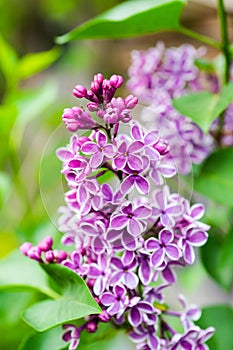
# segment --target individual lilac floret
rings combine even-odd
[[[115,285],[112,292],[105,292],[100,298],[101,303],[106,306],[108,307],[107,310],[108,314],[112,316],[115,315],[119,315],[123,314],[129,303],[129,299],[126,294],[126,290],[123,286],[119,285]]]
[[[145,227],[145,223],[144,220],[148,218],[151,214],[151,209],[145,206],[141,206],[135,209],[133,207],[131,203],[130,204],[124,205],[122,206],[120,211],[119,214],[115,214],[111,219],[110,224],[111,228],[118,230],[122,230],[126,226],[128,231],[132,236],[136,236],[140,235],[143,231]]]
[[[70,324],[66,324],[61,327],[65,330],[65,332],[62,337],[62,339],[66,342],[70,343],[69,346],[69,350],[73,350],[77,349],[78,346],[80,341],[80,336],[81,330],[80,328],[75,326],[75,325]]]
[[[193,264],[195,257],[194,247],[199,247],[205,244],[208,238],[208,236],[206,232],[197,228],[193,228],[191,224],[191,226],[186,228],[185,235],[184,237],[181,237],[178,244],[181,250],[182,248],[184,260],[189,264]]]
[[[106,134],[102,131],[98,131],[96,134],[96,143],[91,141],[87,141],[82,145],[81,150],[82,152],[88,155],[92,155],[90,159],[90,163],[89,163],[92,168],[98,168],[102,163],[104,159],[104,157],[107,157],[107,159],[112,158],[114,154],[114,149],[112,144],[108,143],[108,140]]]
[[[113,286],[116,284],[121,283],[130,289],[134,289],[138,286],[139,281],[138,277],[134,271],[135,271],[137,266],[138,266],[137,261],[133,253],[128,251],[125,251],[127,252],[123,255],[122,259],[118,257],[112,257],[111,260],[111,265],[113,269],[113,273],[111,278],[109,284]]]
[[[164,229],[160,231],[159,235],[159,239],[154,238],[150,238],[145,242],[145,246],[146,250],[150,251],[154,251],[151,257],[151,263],[153,267],[159,266],[164,262],[165,256],[172,260],[177,260],[180,258],[181,254],[180,250],[177,245],[173,243],[174,238],[174,234],[170,231],[166,229]]]
[[[138,153],[144,146],[143,142],[137,141],[136,141],[132,143],[128,146],[126,142],[124,142],[126,141],[122,142],[120,146],[118,147],[117,154],[113,161],[113,165],[115,169],[123,169],[127,165],[126,164],[133,170],[138,170],[142,168],[143,163]]]
[[[129,323],[134,327],[138,327],[142,322],[146,322],[148,324],[154,324],[156,323],[156,319],[155,310],[154,308],[149,302],[140,300],[140,297],[135,297],[130,300],[129,306],[130,308],[128,319]]]

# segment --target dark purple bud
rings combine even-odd
[[[53,240],[51,236],[47,236],[49,237],[45,237],[38,245],[38,248],[42,251],[46,251],[51,250],[53,244]]]
[[[111,317],[106,310],[103,310],[101,314],[98,315],[99,320],[103,322],[109,322],[109,321]]]
[[[124,99],[127,108],[132,109],[136,106],[138,102],[138,98],[132,95],[128,95],[125,99],[125,101]]]
[[[96,74],[98,75],[94,75],[94,81],[99,82],[97,83],[102,84],[103,80],[104,80],[104,76],[100,73]]]
[[[93,287],[95,283],[95,279],[89,278],[87,282],[87,286],[90,288],[94,288]]]
[[[92,321],[89,321],[86,325],[86,331],[89,333],[94,333],[97,331],[97,327],[98,328],[96,323]]]
[[[153,145],[153,149],[154,148],[159,151],[160,154],[163,155],[164,155],[169,152],[169,148],[168,141],[162,138],[161,137],[157,143]]]
[[[99,81],[92,81],[91,84],[91,92],[92,90],[94,94],[98,94],[100,91],[101,86],[100,85],[98,82]]]
[[[94,102],[89,102],[91,103],[87,103],[87,107],[90,112],[94,112],[98,110],[98,104]]]
[[[59,263],[66,259],[67,257],[67,253],[65,251],[61,250],[62,251],[54,251],[57,264],[58,263]]]
[[[28,255],[28,251],[32,248],[32,244],[29,242],[24,242],[20,247],[20,251],[26,256]]]
[[[42,262],[41,261],[41,252],[40,248],[36,246],[37,247],[32,247],[28,250],[27,255],[30,258],[34,260]]]
[[[77,85],[73,90],[73,95],[78,98],[81,98],[86,97],[87,91],[87,90],[84,86],[80,85]]]
[[[51,250],[47,251],[46,251],[44,255],[45,256],[45,260],[50,263],[54,262],[55,260],[55,256],[53,251]]]
[[[95,94],[92,92],[94,91],[88,90],[85,97],[92,102],[93,102],[99,103],[99,101]]]
[[[123,81],[124,81],[122,76],[118,75],[115,75],[115,74],[110,77],[110,82],[111,86],[112,86],[116,89],[120,87],[123,83]]]

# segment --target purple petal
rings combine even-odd
[[[124,272],[121,271],[113,273],[111,278],[110,279],[109,283],[112,287],[113,286],[120,283],[122,279],[123,275],[123,273]]]
[[[160,209],[164,210],[166,205],[165,202],[164,194],[163,191],[158,191],[155,195],[156,200]]]
[[[130,289],[135,289],[137,286],[139,282],[139,280],[136,274],[133,273],[128,271],[128,272],[125,273],[123,279],[125,285]]]
[[[142,321],[142,317],[140,313],[137,308],[138,307],[133,307],[130,311],[128,316],[128,320],[131,325],[135,327],[138,327]]]
[[[116,299],[114,295],[108,292],[104,293],[101,297],[100,295],[101,304],[102,303],[106,306],[108,306],[114,303],[115,303],[116,300],[114,299]]]
[[[196,204],[192,206],[191,209],[191,217],[195,218],[196,220],[201,219],[204,214],[205,210],[204,206],[201,204]]]
[[[122,237],[122,243],[125,249],[132,251],[134,251],[136,247],[136,242],[135,238],[126,231],[127,232],[123,232]]]
[[[94,168],[94,169],[99,167],[103,161],[103,153],[98,151],[90,158],[90,163],[89,163],[92,168]]]
[[[154,312],[154,308],[153,307],[150,303],[145,301],[140,301],[142,302],[139,302],[137,306],[138,306],[139,310],[141,310],[146,313],[152,313]]]
[[[127,149],[127,145],[125,141],[123,141],[119,147],[118,150],[118,152],[124,154],[125,153]]]
[[[163,263],[165,255],[165,250],[162,248],[161,248],[157,250],[152,254],[151,259],[152,266],[156,267],[161,265]]]
[[[158,140],[159,136],[159,132],[155,130],[150,132],[149,132],[146,136],[144,140],[146,144],[155,144]]]
[[[113,257],[111,260],[111,264],[115,266],[113,267],[115,267],[120,270],[123,270],[124,268],[124,267],[120,258],[118,257]]]
[[[134,211],[134,215],[135,217],[143,219],[144,218],[148,218],[151,214],[151,209],[145,206],[140,206],[135,210]]]
[[[107,256],[104,254],[102,254],[98,256],[98,265],[100,266],[101,270],[106,272],[106,271],[108,264]]]
[[[198,231],[192,230],[190,234],[188,234],[188,240],[193,246],[197,246],[197,247],[201,246],[205,244],[208,238],[208,236],[206,232],[197,230]]]
[[[100,254],[104,252],[106,247],[103,241],[100,237],[96,236],[98,237],[95,237],[92,244],[93,246],[93,250],[96,254]]]
[[[86,154],[92,154],[98,151],[99,149],[98,145],[97,144],[93,142],[88,141],[84,143],[81,148],[81,151]]]
[[[123,169],[125,167],[127,158],[123,155],[120,155],[113,159],[114,168],[119,169]]]
[[[150,266],[148,262],[146,261],[142,261],[139,266],[138,274],[141,281],[143,285],[148,285],[150,282],[152,278],[152,271]]]
[[[168,214],[177,215],[181,214],[182,210],[182,206],[180,205],[169,205],[166,209],[166,213]]]
[[[102,147],[106,145],[107,141],[107,137],[105,133],[101,131],[98,131],[96,135],[96,139],[99,146]]]
[[[69,160],[73,158],[73,154],[65,148],[59,148],[56,152],[57,157],[58,157],[60,160],[65,161]]]
[[[141,223],[135,219],[134,218],[130,218],[132,219],[129,219],[128,224],[128,230],[131,235],[135,236],[139,236],[143,229],[143,227]]]
[[[96,279],[93,289],[93,290],[95,294],[96,295],[98,296],[102,294],[105,288],[105,284],[107,283],[104,283],[103,278],[104,277],[100,276]]]
[[[144,147],[144,143],[140,141],[135,141],[129,146],[128,151],[128,153],[134,153],[139,151],[140,150]]]
[[[116,287],[115,285],[114,289],[113,287],[115,295],[120,298],[122,298],[126,293],[125,287],[124,289],[122,286],[117,285]]]
[[[169,243],[173,240],[173,233],[170,231],[166,229],[164,229],[160,231],[159,236],[159,240],[165,245]]]
[[[152,237],[153,238],[149,238],[145,243],[145,246],[146,250],[152,251],[160,249],[160,242],[156,239]]]
[[[131,130],[131,133],[134,139],[137,140],[142,140],[143,138],[141,131],[138,125],[134,125]]]
[[[120,229],[124,228],[129,220],[129,218],[125,215],[117,215],[113,217],[110,223],[111,227],[119,230]]]
[[[103,152],[106,157],[112,158],[114,155],[114,150],[113,145],[109,144],[104,147],[104,152]]]
[[[180,251],[176,245],[174,244],[170,244],[168,245],[167,245],[165,249],[166,249],[166,253],[168,257],[172,260],[176,260],[179,259],[180,255]]]
[[[129,167],[133,170],[139,170],[141,169],[143,165],[142,161],[140,157],[132,154],[131,153],[128,157],[128,161],[127,163]]]
[[[123,180],[123,181],[121,185],[121,190],[123,194],[126,194],[130,192],[133,187],[135,179],[136,178],[132,175],[131,175],[127,177]]]
[[[171,268],[168,266],[162,271],[162,275],[163,277],[169,284],[173,284],[175,281],[176,280],[175,275]]]
[[[159,344],[158,340],[156,336],[152,334],[149,334],[149,337],[148,342],[151,350],[155,350],[159,349]]]
[[[166,178],[170,178],[174,176],[176,173],[176,168],[174,166],[166,165],[161,165],[160,164],[159,169],[164,177]]]
[[[89,273],[88,273],[90,277],[97,277],[101,275],[101,274],[100,270],[96,267],[94,266],[90,266],[89,271]]]
[[[175,223],[174,219],[165,213],[162,213],[161,215],[161,219],[160,217],[162,225],[166,227],[173,227]]]
[[[149,192],[150,187],[149,183],[147,179],[139,175],[135,177],[137,178],[136,179],[135,184],[137,189],[139,193],[144,194],[148,194]]]
[[[108,314],[112,316],[117,314],[120,310],[120,304],[119,302],[115,300],[115,303],[107,309]]]
[[[136,264],[134,263],[136,262],[135,255],[132,251],[126,251],[123,256],[122,259],[123,264],[128,266],[128,269],[130,264],[130,268],[134,268]],[[134,266],[131,266],[132,265]]]
[[[183,251],[184,260],[189,264],[193,264],[195,259],[195,253],[193,247],[187,243],[186,243],[184,247],[184,253]]]

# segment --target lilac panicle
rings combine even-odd
[[[132,120],[132,111],[138,101],[137,97],[130,95],[125,98],[115,96],[116,91],[123,83],[122,76],[114,75],[107,80],[102,74],[97,74],[91,83],[90,90],[78,84],[73,91],[75,98],[88,100],[86,106],[66,109],[62,118],[68,130],[74,132],[83,129],[89,129],[89,133],[84,136],[72,135],[69,144],[57,150],[57,156],[62,162],[62,173],[65,177],[69,189],[65,194],[65,205],[59,209],[59,230],[64,233],[61,244],[69,247],[69,252],[53,249],[53,241],[51,237],[45,237],[36,247],[26,241],[21,247],[22,254],[43,264],[55,263],[62,264],[82,277],[96,301],[102,309],[102,314],[86,316],[80,327],[70,324],[63,325],[63,340],[69,343],[69,349],[75,350],[79,345],[82,332],[96,333],[100,322],[111,322],[127,331],[131,340],[136,344],[136,349],[146,350],[157,349],[177,349],[184,344],[196,344],[200,347],[213,332],[212,328],[203,331],[196,326],[194,322],[201,314],[196,307],[186,305],[185,299],[180,299],[184,310],[179,312],[171,310],[165,303],[164,290],[176,282],[176,269],[195,262],[195,248],[205,244],[209,227],[200,221],[204,213],[204,207],[200,204],[190,205],[189,201],[177,193],[171,193],[165,179],[172,177],[176,174],[176,165],[170,154],[171,146],[168,140],[161,135],[160,130],[147,130],[139,123]],[[177,333],[164,319],[164,315],[177,317],[184,329],[183,333]],[[192,70],[184,64],[184,73],[180,72],[176,63],[173,68],[194,84]],[[107,184],[102,181],[104,174],[112,175],[114,179]],[[129,134],[123,133],[121,129],[124,123],[128,124]],[[153,57],[159,62],[160,56],[155,51]],[[148,61],[148,69],[152,69],[152,62]],[[166,69],[170,75],[169,64]]]

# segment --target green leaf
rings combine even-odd
[[[34,75],[47,68],[59,58],[61,51],[57,48],[59,47],[55,47],[51,49],[51,50],[43,52],[33,53],[28,54],[21,58],[18,65],[17,70],[18,77],[20,80],[28,78]]]
[[[129,1],[126,1],[98,16],[79,26],[70,32],[57,38],[56,41],[60,45],[75,39],[110,38],[114,38],[127,37],[137,35],[143,35],[166,30],[174,30],[179,28],[179,19],[181,11],[187,0],[133,0]]]
[[[212,122],[228,107],[233,100],[233,83],[229,83],[227,86],[223,87],[222,91],[218,94],[213,94],[209,92],[204,91],[197,93],[191,93],[180,97],[173,100],[173,104],[176,109],[182,114],[192,119],[203,131],[207,133]]]
[[[58,289],[59,297],[55,300],[47,300],[37,303],[25,311],[23,315],[24,320],[34,328],[39,331],[44,331],[60,324],[84,317],[91,314],[99,314],[101,310],[97,303],[96,303],[83,279],[70,269],[64,266],[56,264],[41,264],[42,269],[45,270],[56,284]]]
[[[225,236],[219,233],[219,228],[215,227],[211,229],[210,234],[207,243],[200,249],[201,257],[204,266],[211,277],[221,286],[226,290],[229,291],[231,290],[233,283],[233,257],[232,253],[233,249],[233,229]]]
[[[211,349],[216,350],[233,350],[232,324],[233,326],[233,310],[230,306],[226,305],[219,305],[207,307],[202,309],[202,315],[199,321],[197,322],[199,326],[205,329],[210,326],[215,327],[216,331],[215,335],[210,339],[207,343]]]
[[[21,343],[18,349],[16,350],[30,350],[34,349],[39,350],[56,350],[64,348],[67,344],[67,343],[62,340],[62,334],[64,333],[61,327],[56,327],[52,329],[42,333],[38,333],[31,335],[27,336]]]
[[[56,293],[51,289],[49,282],[48,276],[42,271],[38,265],[38,263],[26,257],[19,251],[15,251],[0,261],[0,289],[17,288],[30,289],[34,289],[50,297],[56,297]]]
[[[232,208],[233,206],[233,200],[232,196],[233,190],[233,147],[228,147],[230,148],[220,149],[212,153],[209,158],[205,161],[198,176],[194,178],[194,190],[217,202]]]
[[[14,49],[6,42],[2,36],[1,34],[0,36],[0,68],[6,79],[8,86],[14,85],[16,82],[15,70],[16,70],[18,59],[17,55]]]
[[[224,237],[224,241],[222,245],[220,255],[219,257],[218,272],[224,284],[227,288],[229,290],[232,288],[233,284],[233,253],[232,255],[233,249],[233,227],[230,232]]]

